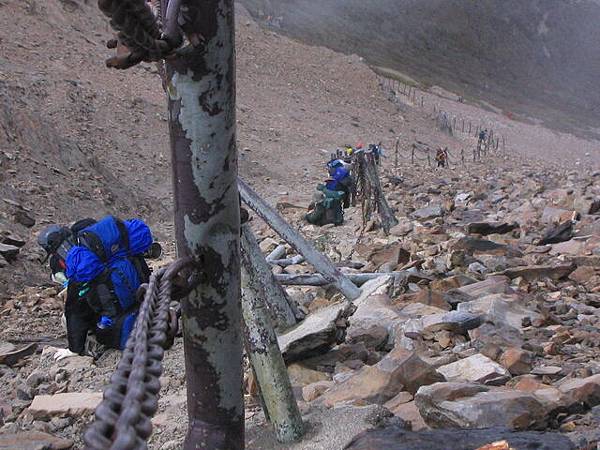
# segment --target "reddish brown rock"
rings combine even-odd
[[[346,381],[336,386],[323,395],[324,404],[329,407],[346,402],[362,402],[382,404],[388,401],[402,391],[407,391],[413,393],[421,386],[444,380],[432,367],[421,360],[416,354],[400,348],[396,348],[377,364],[373,366],[365,366]]]
[[[532,370],[532,354],[522,349],[514,348],[510,348],[505,351],[500,358],[499,363],[510,372],[512,376],[527,374]]]

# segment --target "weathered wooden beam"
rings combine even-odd
[[[272,324],[265,300],[268,296],[264,289],[262,277],[252,270],[248,270],[251,266],[250,258],[246,254],[243,258],[242,277],[242,312],[245,325],[245,334],[246,348],[255,374],[257,379],[268,418],[274,427],[277,438],[280,442],[285,443],[296,441],[302,437],[304,430],[302,418],[297,405],[287,371]]]
[[[253,210],[286,241],[299,253],[304,256],[309,263],[330,283],[334,285],[348,300],[354,300],[360,296],[360,289],[353,284],[350,280],[337,269],[327,257],[319,252],[301,235],[288,224],[281,216],[244,182],[238,178],[238,183],[239,191],[243,201]]]
[[[264,258],[257,241],[251,229],[248,225],[242,225],[241,252],[244,267],[254,277],[260,279],[265,295],[264,299],[267,303],[272,314],[272,317],[279,330],[284,330],[296,324],[298,320],[302,318],[296,315],[301,313],[295,308],[291,308],[293,303],[279,283],[275,282],[271,268]]]
[[[266,260],[269,262],[283,258],[286,254],[286,247],[283,245],[278,245],[270,254],[266,256]]]
[[[268,264],[277,265],[281,267],[287,267],[291,265],[295,265],[303,263],[306,259],[301,255],[297,255],[290,258],[284,259],[273,260],[267,261],[270,263]]]
[[[324,286],[332,284],[320,274],[277,274],[274,279],[283,285],[304,286]],[[392,272],[388,273],[361,273],[347,274],[346,276],[354,283],[359,286],[373,279],[384,276],[401,277],[407,277],[414,274],[406,272]]]

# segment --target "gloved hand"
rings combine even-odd
[[[78,356],[78,354],[71,351],[67,348],[65,349],[58,349],[54,355],[53,356],[54,360],[59,361],[69,357]]]

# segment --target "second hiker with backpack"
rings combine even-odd
[[[54,280],[66,286],[65,314],[68,343],[68,348],[55,355],[56,359],[86,353],[91,334],[98,343],[107,348],[123,349],[136,320],[139,305],[137,291],[141,284],[148,282],[150,271],[144,257],[159,256],[161,247],[153,241],[150,229],[143,221],[136,219],[123,221],[112,216],[108,216],[97,222],[90,218],[76,223],[70,228],[53,225],[40,232],[38,243],[46,250]]]

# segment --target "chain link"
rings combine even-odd
[[[148,284],[141,287],[137,294],[144,297],[140,307],[135,325],[117,367],[104,391],[103,400],[96,409],[94,422],[88,427],[84,435],[84,440],[87,450],[135,450],[147,448],[147,441],[152,431],[151,419],[158,409],[159,379],[162,373],[162,361],[165,349],[173,342],[169,333],[174,331],[170,323],[172,319],[169,306],[172,298],[173,281],[180,272],[193,264],[191,257],[176,261],[167,268],[163,268],[152,275]]]
[[[164,36],[161,29],[163,12],[156,1],[153,4],[158,16],[157,18],[146,0],[99,0],[98,4],[100,9],[110,20],[111,27],[118,32],[118,42],[122,43],[129,49],[129,53],[109,58],[106,63],[110,67],[120,69],[126,69],[143,61],[150,62],[159,61],[172,54],[174,50],[180,46],[182,42],[179,36]],[[110,48],[116,48],[117,42],[113,40],[106,45]]]

